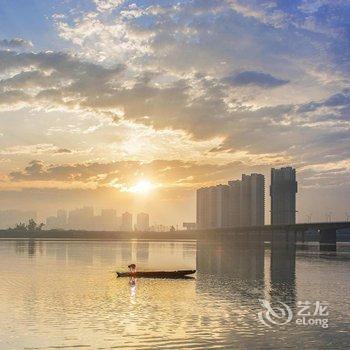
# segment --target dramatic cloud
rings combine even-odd
[[[246,71],[225,78],[224,80],[229,83],[235,86],[255,85],[257,86],[269,88],[277,87],[288,83],[288,81],[274,77],[272,75],[261,72],[251,71]]]
[[[33,45],[31,41],[29,41],[19,38],[15,38],[8,40],[9,39],[4,39],[0,40],[0,47],[14,49],[18,48],[22,48],[33,47]]]
[[[32,46],[31,42],[20,39],[4,39],[0,41],[0,112],[0,175],[2,188],[37,186],[63,187],[72,186],[120,189],[143,174],[147,174],[166,187],[176,200],[175,188],[192,189],[203,184],[225,181],[241,171],[265,171],[271,166],[291,164],[297,167],[301,186],[311,191],[322,186],[348,188],[350,125],[350,69],[349,28],[350,6],[347,1],[303,1],[287,2],[244,0],[203,1],[199,0],[154,2],[111,0],[94,0],[76,3],[57,2],[56,13],[37,14],[46,18],[47,27],[38,24],[32,38],[38,50],[34,52],[21,50]],[[331,196],[336,207],[337,198]],[[9,37],[20,35],[14,32]]]
[[[173,130],[182,130],[195,140],[222,138],[223,142],[220,149],[225,152],[247,151],[252,154],[290,154],[297,164],[299,152],[303,150],[304,160],[313,161],[315,154],[327,153],[336,137],[343,141],[337,144],[339,156],[347,153],[343,147],[349,138],[348,133],[349,123],[348,112],[350,91],[346,89],[325,99],[301,104],[294,104],[259,107],[245,103],[232,91],[232,84],[241,85],[255,85],[278,88],[278,85],[283,85],[287,82],[264,73],[246,71],[233,77],[228,81],[197,73],[174,81],[159,83],[160,74],[148,71],[138,73],[131,78],[123,64],[108,68],[99,64],[83,61],[76,57],[62,53],[18,53],[3,51],[0,55],[0,73],[12,72],[8,77],[0,81],[0,105],[3,110],[14,110],[25,106],[44,109],[69,110],[97,113],[102,116],[148,126],[160,131],[169,128]]]
[[[50,165],[38,160],[33,160],[22,170],[18,171],[14,171],[9,174],[11,180],[19,182],[21,181],[32,182],[35,188],[35,181],[46,182],[55,181],[59,187],[59,182],[74,182],[89,183],[96,186],[108,186],[118,188],[128,187],[144,177],[163,187],[175,188],[188,187],[193,188],[204,185],[214,183],[218,181],[225,183],[234,177],[239,178],[242,171],[254,171],[254,166],[248,166],[240,162],[227,163],[222,165],[210,164],[200,164],[194,161],[166,160],[156,160],[151,162],[129,161],[124,161],[105,163],[85,163]]]
[[[121,189],[129,187],[142,178],[146,178],[163,188],[196,188],[217,183],[225,183],[229,180],[240,178],[241,174],[255,172],[257,167],[237,161],[220,165],[200,163],[194,161],[166,160],[155,160],[150,162],[130,161],[123,161],[104,163],[98,163],[52,164],[47,164],[39,160],[32,160],[23,170],[10,172],[9,176],[12,181],[30,183],[35,188],[38,181],[40,187],[45,183],[55,182],[56,187],[65,187],[65,183],[88,184],[94,187],[105,186]],[[316,163],[300,167],[298,177],[302,187],[308,188],[333,187],[337,185],[350,185],[350,160],[332,160],[328,162]],[[268,164],[260,164],[258,170],[267,176],[270,169]],[[335,175],[340,176],[335,179]]]

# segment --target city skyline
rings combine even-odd
[[[270,168],[279,168],[291,164],[297,170],[299,191],[297,221],[323,221],[327,212],[335,220],[343,220],[350,205],[349,119],[350,95],[348,48],[348,16],[350,5],[342,1],[292,2],[224,0],[220,1],[164,1],[82,0],[24,1],[13,0],[1,2],[0,24],[0,207],[4,209],[34,210],[44,218],[59,209],[94,205],[99,208],[121,207],[134,212],[151,212],[154,220],[168,225],[193,221],[195,217],[195,189],[240,178],[240,174],[260,173],[270,182]],[[266,207],[271,206],[266,195]],[[266,224],[271,219],[265,215]]]
[[[168,226],[155,222],[150,226],[149,214],[142,212],[137,213],[134,220],[133,214],[125,211],[118,216],[116,208],[100,208],[100,215],[95,215],[95,208],[91,206],[85,206],[69,210],[65,209],[56,209],[56,216],[52,215],[42,220],[46,222],[45,229],[71,229],[120,231],[146,231],[150,230],[159,231],[165,231],[173,227],[189,229],[198,228],[196,229],[220,228],[269,225],[270,224],[290,224],[312,222],[312,212],[300,220],[297,220],[296,194],[298,193],[298,184],[296,180],[296,169],[287,166],[279,168],[271,168],[271,184],[265,187],[265,175],[255,173],[241,175],[241,179],[228,180],[227,185],[217,184],[207,187],[203,187],[196,190],[196,216],[192,222],[173,222]],[[5,229],[20,223],[25,223],[32,219],[36,220],[41,217],[37,212],[12,209],[0,210],[0,229]],[[334,221],[333,212],[324,212],[324,217],[318,222],[327,222]],[[74,215],[85,212],[89,218],[80,218],[78,224],[74,224]],[[270,198],[271,210],[265,210],[266,198]],[[339,221],[349,221],[349,212],[344,212],[345,217]],[[217,202],[214,210],[211,203],[213,200]],[[205,203],[206,208],[198,208]]]
[[[227,185],[218,184],[214,186],[198,188],[196,192],[196,229],[211,229],[256,226],[264,226],[266,214],[265,207],[265,177],[261,174],[252,173],[251,175],[242,174],[241,180],[229,180]],[[271,199],[271,207],[269,211],[271,219],[269,225],[291,225],[296,224],[297,203],[296,199],[296,195],[298,191],[298,184],[296,180],[296,170],[291,167],[283,167],[279,169],[275,168],[271,168],[271,184],[268,186]]]

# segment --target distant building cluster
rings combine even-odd
[[[197,189],[196,228],[201,229],[227,228],[231,227],[248,226],[260,226],[265,224],[265,180],[263,174],[254,174],[249,175],[243,174],[241,180],[237,180],[229,181],[227,185],[218,185]],[[271,169],[271,185],[270,189],[271,201],[271,224],[288,224],[295,223],[296,207],[296,198],[297,186],[295,170],[289,167],[278,169]]]
[[[65,229],[88,230],[113,231],[119,230],[124,231],[131,231],[135,230],[140,231],[150,231],[149,214],[145,213],[141,213],[137,214],[135,226],[133,223],[133,214],[126,212],[119,216],[118,217],[115,209],[102,209],[100,215],[95,215],[93,207],[86,206],[81,208],[75,209],[68,212],[65,210],[58,210],[56,216],[51,216],[46,219],[46,224],[45,229]]]
[[[150,225],[150,217],[148,213],[138,213],[134,221],[133,213],[125,212],[118,217],[116,209],[102,209],[99,215],[96,215],[93,207],[89,206],[86,206],[68,211],[63,209],[57,210],[56,215],[47,217],[43,230],[71,230],[108,231],[140,231],[145,232],[149,231],[160,232],[165,232],[174,229],[174,227],[160,224],[156,224]],[[0,229],[6,229],[13,228],[22,223],[27,224],[31,220],[37,221],[37,211],[27,211],[12,209],[10,210],[4,210],[0,211]]]

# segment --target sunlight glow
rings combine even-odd
[[[150,181],[146,180],[141,180],[138,182],[133,186],[132,186],[126,190],[129,192],[140,194],[147,194],[152,191],[155,187]]]

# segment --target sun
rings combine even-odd
[[[155,187],[149,180],[140,180],[133,186],[129,188],[129,192],[131,192],[139,194],[143,194],[143,195],[147,194],[152,191]]]
[[[141,179],[134,184],[135,185],[127,186],[126,184],[122,184],[118,183],[117,179],[111,182],[110,185],[111,186],[118,189],[122,192],[127,192],[136,194],[141,195],[146,195],[153,191],[155,189],[162,186],[159,184],[155,184],[150,181],[147,179]]]

